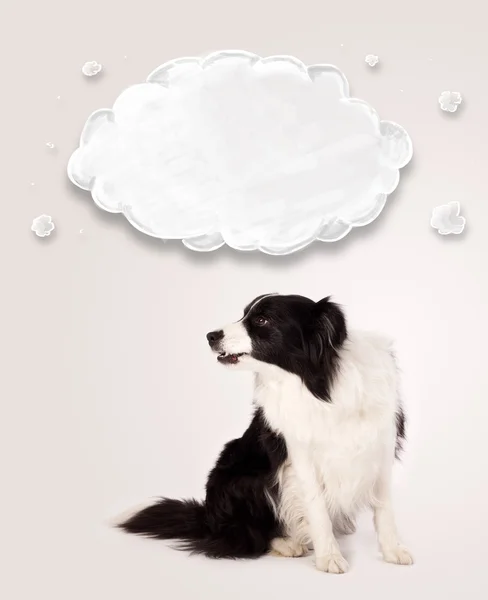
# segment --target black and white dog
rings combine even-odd
[[[336,540],[336,533],[352,533],[355,529],[355,516],[360,507],[372,507],[380,549],[386,561],[404,565],[413,563],[410,552],[399,542],[390,495],[391,470],[405,436],[405,418],[398,396],[398,376],[390,340],[378,335],[347,331],[345,317],[340,307],[328,298],[315,302],[302,296],[269,294],[257,298],[245,308],[243,317],[237,322],[208,334],[207,339],[219,362],[233,369],[246,369],[255,372],[254,418],[242,437],[226,444],[207,481],[205,502],[163,499],[137,513],[119,526],[128,532],[155,538],[181,540],[181,548],[215,558],[253,558],[269,553],[287,556],[301,556],[313,545],[317,569],[331,573],[344,573],[349,568]]]

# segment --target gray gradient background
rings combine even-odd
[[[0,596],[10,599],[166,598],[331,597],[409,598],[423,594],[441,598],[485,598],[488,526],[487,377],[486,363],[488,215],[486,185],[488,102],[486,15],[481,2],[355,0],[339,6],[311,0],[285,4],[281,1],[132,2],[51,0],[8,3],[2,5],[2,130],[1,159],[3,219],[1,242],[2,280],[0,461],[1,467]],[[333,246],[319,244],[286,258],[222,250],[206,256],[187,251],[180,243],[166,244],[138,233],[120,216],[102,212],[66,179],[65,166],[87,116],[96,108],[109,107],[124,86],[142,81],[153,68],[171,58],[230,48],[246,49],[264,55],[288,53],[308,63],[331,62],[345,71],[355,95],[370,102],[383,117],[406,127],[414,142],[414,160],[402,173],[402,182],[378,221]],[[331,293],[345,305],[352,325],[383,330],[395,336],[404,373],[404,394],[410,418],[410,441],[403,465],[395,472],[395,495],[399,526],[418,563],[412,568],[389,566],[378,560],[370,517],[366,515],[357,534],[343,543],[352,571],[341,577],[315,572],[311,558],[292,560],[268,558],[255,562],[214,562],[177,553],[161,544],[124,536],[108,527],[107,521],[125,508],[156,495],[200,496],[207,472],[224,442],[244,431],[250,411],[251,377],[223,370],[208,353],[204,336],[208,329],[240,316],[241,307],[256,294],[270,291],[301,293],[317,299]],[[442,238],[428,225],[432,207],[458,199],[469,224],[462,236]],[[441,113],[436,100],[445,88],[462,92],[466,101],[457,115]],[[39,239],[29,230],[33,218],[46,211],[58,226],[51,238]],[[103,63],[103,75],[88,81],[79,71],[87,59]],[[363,61],[367,53],[378,53],[382,64],[373,71]],[[44,147],[46,140],[56,143],[56,153]]]

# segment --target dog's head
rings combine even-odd
[[[337,367],[338,353],[347,336],[345,317],[340,307],[327,297],[317,302],[301,296],[290,295],[267,294],[258,297],[245,308],[243,317],[239,321],[207,334],[207,339],[219,362],[234,368],[239,367],[257,372],[264,372],[272,366],[299,376],[312,393],[321,399],[328,400],[329,383]]]

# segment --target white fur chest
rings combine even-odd
[[[292,464],[296,450],[307,454],[321,480],[325,496],[331,509],[352,512],[355,506],[371,502],[374,484],[383,461],[392,459],[395,441],[396,371],[391,354],[363,344],[356,345],[343,354],[340,373],[332,391],[332,402],[328,403],[314,397],[295,375],[276,370],[256,376],[255,401],[261,407],[270,426],[284,436]]]

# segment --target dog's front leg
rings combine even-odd
[[[290,452],[301,490],[306,514],[310,530],[310,535],[314,549],[316,568],[322,571],[338,574],[348,571],[348,564],[342,555],[338,544],[333,532],[333,524],[328,512],[323,492],[322,482],[318,476],[314,465],[306,448],[298,448]]]
[[[375,489],[376,501],[374,508],[374,522],[380,548],[386,562],[404,565],[411,565],[413,562],[413,558],[407,549],[400,543],[395,521],[391,497],[391,467],[389,463],[384,466],[376,483]]]

